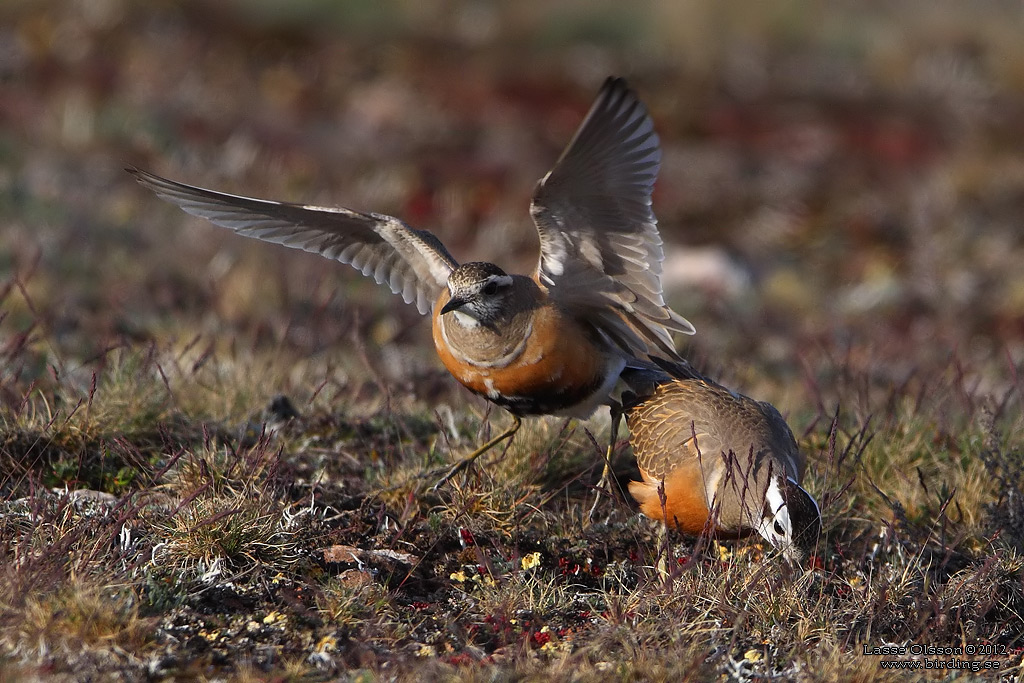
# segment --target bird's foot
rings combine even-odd
[[[434,493],[442,486],[452,479],[456,475],[466,469],[476,461],[476,459],[495,446],[505,440],[510,438],[517,432],[521,425],[521,420],[518,416],[514,416],[514,423],[509,429],[490,440],[465,457],[443,471],[441,478],[430,488]]]

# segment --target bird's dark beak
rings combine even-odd
[[[441,308],[440,315],[442,315],[458,309],[468,303],[468,299],[452,298]]]

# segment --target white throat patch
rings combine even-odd
[[[462,326],[468,328],[474,328],[479,326],[480,324],[478,320],[464,311],[458,309],[452,312],[457,322]]]

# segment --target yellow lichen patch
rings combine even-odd
[[[541,552],[534,552],[526,555],[521,559],[521,565],[523,570],[530,570],[540,565],[541,559]]]

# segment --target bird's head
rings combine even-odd
[[[448,279],[449,299],[440,311],[441,316],[452,312],[463,326],[470,327],[491,323],[498,319],[505,308],[505,304],[512,294],[514,279],[494,264],[478,262],[471,262],[461,265],[452,272]]]
[[[797,563],[805,561],[813,552],[821,531],[821,520],[819,507],[813,497],[794,480],[784,476],[777,476],[772,478],[767,491],[762,517],[757,529],[758,533],[775,547],[781,550],[787,560]]]

